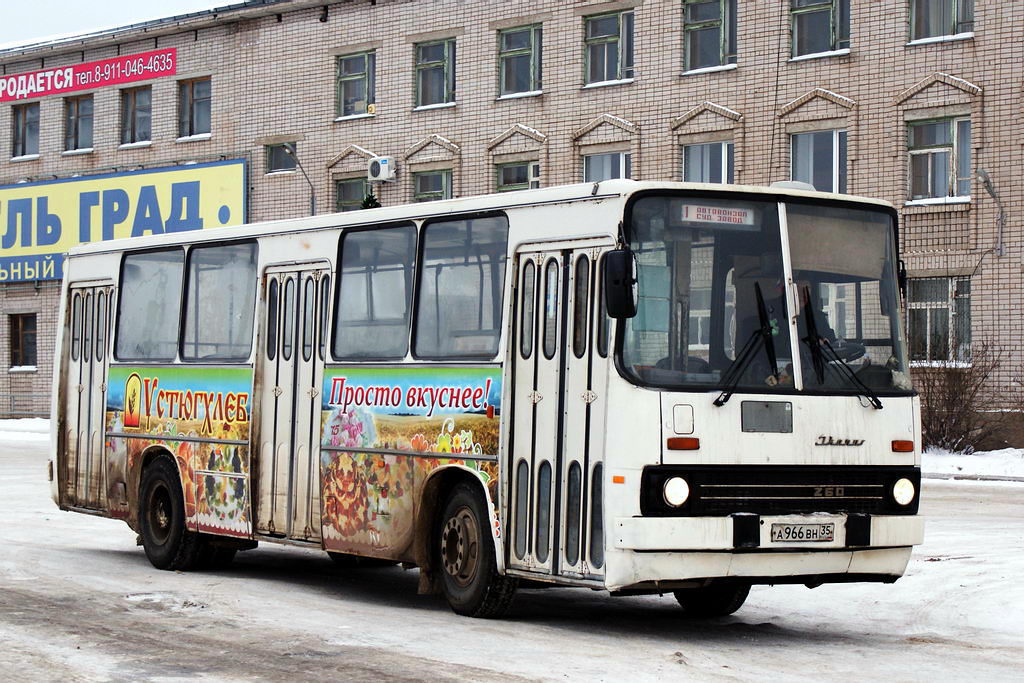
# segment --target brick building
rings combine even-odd
[[[249,221],[303,215],[311,210],[311,184],[319,213],[356,208],[366,189],[366,163],[374,156],[392,157],[398,176],[374,187],[384,205],[613,177],[764,184],[792,178],[811,182],[819,189],[885,198],[900,208],[903,256],[911,279],[908,312],[912,356],[918,363],[967,362],[981,339],[1007,355],[993,388],[998,392],[1016,382],[1022,335],[1022,233],[1024,149],[1013,131],[1023,123],[1024,3],[1006,0],[974,4],[972,0],[662,0],[487,2],[476,0],[252,0],[224,8],[0,52],[0,223],[6,252],[30,209],[3,201],[4,188],[184,166],[225,158],[245,162],[244,199]],[[25,278],[41,271],[0,258],[0,379],[0,412],[46,411],[57,319],[58,281]],[[157,53],[174,55],[173,69],[147,78],[138,69],[129,82],[86,85],[60,91],[60,73]],[[65,217],[63,231],[74,234],[76,225]],[[984,169],[991,193],[975,170]],[[39,221],[47,205],[34,204]]]

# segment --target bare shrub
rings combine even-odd
[[[1003,366],[1003,353],[990,344],[976,342],[972,349],[972,359],[969,364],[955,363],[916,368],[912,372],[915,386],[921,397],[922,436],[924,448],[935,448],[955,452],[970,453],[985,447],[1002,446],[1020,418],[1020,409],[1024,404],[1024,397],[1019,389],[1014,389],[995,397],[987,384]]]

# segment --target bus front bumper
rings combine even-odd
[[[606,587],[612,591],[641,586],[663,586],[670,589],[675,583],[721,577],[748,577],[754,583],[821,583],[858,580],[891,581],[903,575],[913,546],[922,543],[924,522],[920,516],[885,516],[829,514],[763,516],[752,514],[739,514],[726,517],[635,517],[614,519],[612,549],[607,564]],[[830,540],[772,540],[772,534],[785,526],[824,525],[832,524]]]

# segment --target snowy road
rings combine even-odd
[[[907,576],[893,585],[754,588],[745,607],[732,617],[704,623],[683,620],[673,598],[611,598],[600,592],[560,589],[521,591],[509,617],[502,621],[471,620],[452,615],[440,598],[416,596],[417,573],[396,568],[338,572],[324,554],[266,546],[242,554],[231,569],[215,572],[183,574],[153,570],[124,523],[58,511],[49,499],[45,477],[46,443],[4,434],[0,449],[0,680],[377,680],[384,679],[544,680],[821,680],[1021,680],[1024,641],[1024,484],[927,481],[925,485],[926,544],[916,550]]]

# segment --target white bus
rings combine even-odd
[[[520,580],[603,589],[615,595],[671,592],[691,616],[715,616],[735,612],[753,584],[896,581],[924,532],[918,512],[920,427],[918,399],[910,383],[900,305],[901,280],[895,210],[885,202],[797,189],[616,180],[92,244],[73,249],[66,260],[54,396],[52,494],[62,509],[122,519],[140,535],[146,555],[157,568],[185,570],[229,562],[236,552],[266,541],[322,549],[343,564],[369,560],[419,566],[421,592],[441,592],[460,615],[495,616],[504,612]]]

